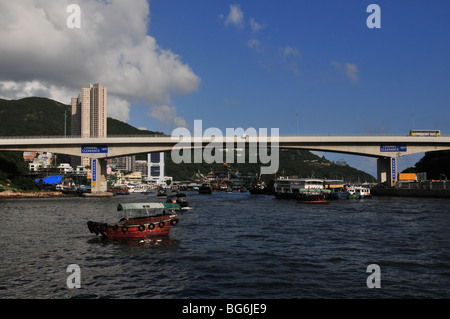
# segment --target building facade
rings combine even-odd
[[[149,153],[148,156],[148,165],[147,167],[148,171],[147,176],[147,180],[161,186],[165,185],[166,178],[164,154],[163,152],[157,153]]]
[[[107,137],[107,88],[98,83],[89,86],[89,88],[82,88],[78,97],[73,97],[71,100],[71,135],[74,137]],[[76,166],[80,165],[85,166],[91,165],[88,157],[74,157],[72,160],[72,165]]]

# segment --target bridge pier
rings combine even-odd
[[[396,182],[397,176],[397,158],[395,157],[379,157],[377,160],[377,174],[378,182],[381,183],[385,183],[385,181],[388,186],[394,186]]]
[[[91,183],[91,194],[97,196],[111,194],[107,192],[107,163],[106,159],[100,158],[95,159],[91,159],[91,168],[92,172]]]

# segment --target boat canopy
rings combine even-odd
[[[181,206],[177,204],[171,203],[122,203],[124,204],[119,203],[117,209],[119,211],[139,210],[162,209],[177,210],[181,210]]]

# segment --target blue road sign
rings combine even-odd
[[[380,152],[406,152],[407,150],[407,146],[405,145],[380,145]]]
[[[92,181],[95,182],[96,182],[96,162],[95,158],[92,162]]]
[[[394,158],[392,158],[392,180],[396,180],[396,159]]]
[[[100,153],[108,153],[108,147],[106,146],[82,146],[81,149],[81,153],[85,154]]]

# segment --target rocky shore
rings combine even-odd
[[[11,191],[7,190],[7,191],[0,192],[0,199],[9,199],[30,198],[45,198],[64,197],[68,197],[69,195],[58,192],[47,191],[45,192],[19,192]]]

